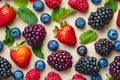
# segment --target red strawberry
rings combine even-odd
[[[4,26],[5,25],[6,25],[14,20],[16,16],[16,11],[8,5],[6,4],[0,8],[0,27]]]
[[[32,69],[26,73],[26,80],[39,80],[40,78],[40,71],[39,71],[35,69]]]
[[[77,74],[75,74],[72,78],[72,80],[85,80],[87,79],[82,76],[83,75]]]
[[[28,46],[22,45],[17,45],[17,46],[10,50],[10,56],[11,58],[16,64],[17,65],[22,68],[26,68],[29,64],[31,57],[31,52],[30,48],[26,47]]]
[[[88,2],[86,1],[88,0],[69,0],[68,3],[72,8],[80,12],[86,12],[88,10],[89,6]]]
[[[35,2],[35,0],[29,0],[29,2]]]
[[[119,10],[117,18],[117,22],[116,23],[119,28],[120,26],[120,10]]]
[[[45,0],[46,5],[51,9],[53,9],[61,4],[62,0]]]
[[[61,30],[60,28],[59,30],[57,26],[54,31],[57,35],[56,36],[61,43],[71,46],[75,46],[77,41],[74,29],[73,28],[73,27],[65,22],[62,26],[61,24]]]
[[[57,73],[53,72],[49,72],[47,76],[46,75],[45,80],[63,80],[61,78]]]

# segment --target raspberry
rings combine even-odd
[[[28,44],[33,47],[34,46],[36,46],[42,43],[46,36],[46,31],[44,27],[40,24],[30,24],[32,25],[28,25],[27,28],[26,26],[22,34],[25,39],[26,39]]]
[[[53,9],[60,5],[62,1],[63,0],[45,0],[46,5],[51,9]]]
[[[95,44],[95,49],[98,54],[104,57],[105,56],[109,55],[113,50],[113,46],[112,42],[105,38],[101,38],[103,39],[99,39]]]
[[[60,50],[58,51],[57,51],[52,54],[48,56],[47,62],[50,66],[59,71],[64,71],[72,67],[72,57],[69,52],[68,52],[64,50]]]
[[[75,74],[72,78],[72,80],[85,80],[87,79],[82,76],[83,75],[77,74]]]
[[[69,0],[68,3],[72,8],[80,12],[86,12],[88,10],[89,6],[88,2],[86,1],[88,0]]]
[[[47,76],[46,75],[45,80],[62,80],[60,76],[58,76],[60,75],[54,72],[49,72]]]
[[[26,73],[26,80],[39,80],[40,78],[40,72],[39,71],[35,69],[32,69]]]

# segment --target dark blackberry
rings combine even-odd
[[[10,70],[12,66],[11,65],[6,59],[0,56],[0,79],[5,78],[7,78],[13,75],[11,71]]]
[[[57,51],[52,54],[48,56],[47,62],[50,66],[59,71],[64,71],[72,67],[72,57],[70,53],[64,50],[59,50]]]
[[[88,24],[94,29],[99,30],[103,29],[105,25],[109,24],[109,23],[113,16],[113,10],[110,8],[105,7],[101,7],[96,9],[98,10],[96,12],[92,12],[89,17],[88,20]]]
[[[90,75],[94,74],[93,75],[98,73],[100,71],[100,67],[96,64],[97,59],[95,57],[91,57],[87,56],[85,57],[81,57],[78,62],[77,62],[75,66],[75,70],[82,74]]]
[[[103,39],[99,39],[95,44],[95,49],[98,54],[104,57],[105,56],[109,55],[113,50],[113,46],[112,42],[105,38],[101,38]]]
[[[110,64],[109,68],[109,72],[114,79],[115,77],[115,80],[120,80],[120,56],[117,56],[113,59],[115,60],[111,63]]]
[[[46,36],[46,31],[44,27],[40,24],[30,24],[32,25],[28,25],[27,28],[26,26],[22,34],[25,39],[26,39],[28,44],[33,47],[33,46],[37,46],[37,45],[41,44]]]

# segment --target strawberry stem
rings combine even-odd
[[[55,35],[59,29],[56,25],[54,30],[53,31]]]
[[[65,22],[60,22],[60,27],[61,27],[67,24],[67,21],[63,21]]]

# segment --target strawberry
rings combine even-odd
[[[60,76],[58,76],[60,75],[54,72],[49,72],[47,76],[46,76],[44,80],[62,80]]]
[[[30,47],[29,49],[26,45],[22,45],[22,43],[14,47],[10,50],[10,56],[11,58],[16,64],[17,65],[22,68],[26,68],[29,64],[31,57],[31,52]]]
[[[11,7],[7,4],[3,5],[0,9],[0,27],[4,26],[5,25],[6,25],[14,20],[16,16],[16,11]]]
[[[62,0],[45,0],[46,5],[51,9],[53,9],[61,4]]]
[[[88,0],[69,0],[68,3],[72,8],[80,12],[86,12],[88,10],[89,6],[88,2],[86,1]]]
[[[116,23],[119,28],[120,26],[120,10],[119,10]]]
[[[75,46],[77,41],[74,29],[73,28],[73,27],[65,22],[60,24],[63,24],[61,25],[61,29],[59,29],[56,25],[55,31],[54,29],[54,33],[56,34],[56,36],[61,43],[71,46]]]
[[[83,75],[77,74],[75,74],[72,78],[72,80],[85,80],[87,79],[82,76]]]
[[[29,2],[35,2],[37,0],[29,0]]]

